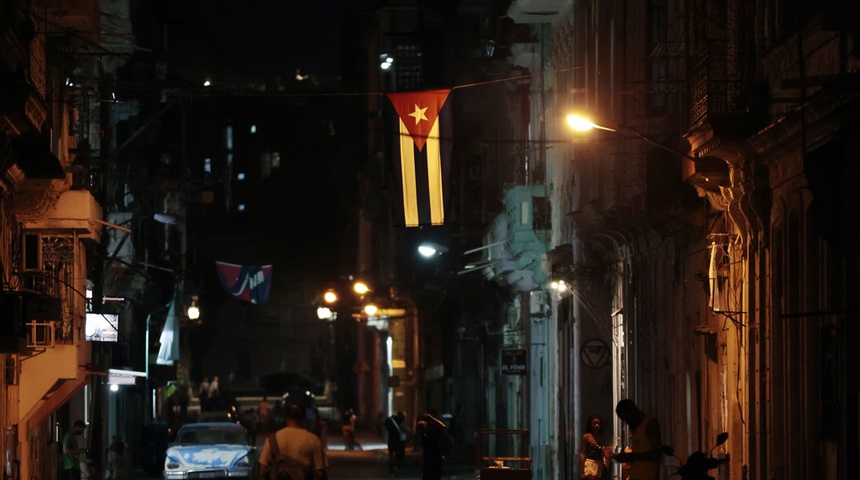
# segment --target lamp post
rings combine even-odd
[[[595,123],[586,117],[576,114],[569,114],[566,118],[568,125],[573,129],[577,131],[587,131],[593,129],[597,129],[606,131],[623,133],[628,132],[634,136],[656,147],[680,157],[684,158],[693,162],[697,162],[699,160],[685,152],[681,152],[671,148],[653,139],[642,133],[633,127],[626,125],[620,125],[617,129],[604,126]]]

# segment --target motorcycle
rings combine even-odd
[[[676,475],[680,476],[682,480],[714,480],[714,478],[708,475],[708,471],[716,468],[728,461],[728,456],[721,458],[713,458],[710,453],[719,446],[723,445],[727,440],[729,435],[726,431],[717,435],[716,444],[707,455],[701,451],[695,451],[684,461],[676,472],[671,475]],[[667,444],[662,447],[664,453],[681,461],[681,458],[674,454],[674,449]]]

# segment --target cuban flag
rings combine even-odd
[[[265,305],[268,301],[271,287],[271,277],[272,265],[256,266],[240,265],[216,261],[216,268],[221,283],[225,291],[242,300],[255,304]]]
[[[452,144],[451,137],[451,111],[445,105],[451,89],[403,93],[391,93],[387,95],[398,115],[399,130],[399,141],[395,141],[395,169],[400,187],[402,202],[395,202],[394,224],[409,227],[443,224],[445,219],[445,206],[448,195],[448,182]]]

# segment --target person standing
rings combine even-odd
[[[261,400],[258,405],[259,432],[265,435],[268,433],[269,417],[269,412],[270,406],[266,396],[263,396]]]
[[[121,436],[117,435],[113,439],[113,443],[107,449],[107,470],[105,473],[105,479],[110,480],[128,480],[128,445],[124,443]]]
[[[342,416],[342,432],[345,450],[355,450],[355,439],[354,432],[356,416],[352,409],[347,409]]]
[[[268,436],[260,453],[257,479],[262,480],[281,478],[285,475],[292,480],[306,480],[312,478],[316,480],[326,480],[328,463],[320,438],[302,427],[306,417],[304,406],[298,403],[289,403],[285,409],[286,423],[285,427]]]
[[[203,377],[198,390],[198,397],[200,409],[201,413],[202,412],[208,411],[208,403],[210,384],[208,377]]]
[[[641,411],[632,400],[625,399],[618,402],[615,410],[618,417],[628,425],[631,430],[632,443],[630,452],[622,452],[615,455],[613,460],[630,464],[630,480],[658,480],[661,472],[662,446],[660,426],[657,420]]]
[[[427,412],[418,417],[416,424],[415,432],[420,436],[422,443],[423,461],[422,476],[422,480],[440,480],[442,475],[443,465],[452,448],[452,441],[445,424]]]
[[[63,478],[66,480],[81,480],[80,455],[86,453],[86,448],[78,446],[77,437],[83,434],[86,427],[85,423],[80,420],[76,420],[70,430],[65,434],[62,440]]]
[[[401,425],[405,418],[404,412],[399,412],[386,419],[384,423],[387,431],[387,442],[389,457],[389,470],[392,475],[396,473],[398,468],[402,466],[405,452],[405,444],[403,436],[403,432]]]
[[[598,480],[603,478],[606,465],[604,453],[605,447],[601,446],[598,440],[603,430],[603,425],[602,418],[598,415],[594,414],[589,416],[588,420],[586,424],[585,432],[581,438],[581,442],[579,456],[580,478],[587,480]]]
[[[208,393],[208,398],[215,398],[220,395],[219,384],[219,376],[214,376],[209,386]]]

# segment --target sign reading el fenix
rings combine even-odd
[[[524,349],[503,349],[500,356],[501,362],[501,373],[505,375],[525,375],[527,372],[527,351]]]

